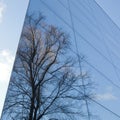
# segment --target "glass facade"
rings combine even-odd
[[[120,88],[118,84],[119,74],[118,75],[119,70],[120,70],[118,66],[120,62],[118,58],[118,46],[120,35],[120,30],[112,21],[107,15],[98,5],[94,0],[66,0],[62,1],[58,0],[35,0],[37,1],[31,0],[29,6],[25,19],[18,47],[9,85],[2,114],[1,120],[81,120],[94,120],[99,119],[100,114],[105,114],[107,120],[109,118],[108,111],[103,112],[102,110],[98,110],[98,106],[94,105],[96,100],[100,100],[100,96],[95,95],[104,91],[107,86],[111,86],[111,82],[115,90]],[[112,103],[110,107],[115,106],[118,104]],[[113,111],[115,108],[113,107]]]

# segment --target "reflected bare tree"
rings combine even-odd
[[[54,26],[46,24],[42,15],[36,16],[38,15],[27,15],[24,26],[17,52],[13,70],[6,98],[2,116],[2,120],[6,118],[6,119],[13,120],[52,120],[53,118],[56,120],[75,120],[80,119],[80,117],[85,115],[82,109],[84,104],[83,100],[85,99],[84,95],[82,94],[83,88],[81,84],[81,78],[87,79],[88,78],[87,74],[82,75],[75,71],[75,67],[73,59],[67,52],[68,52],[70,45],[69,39],[68,35],[64,33],[61,29],[57,28]],[[88,82],[85,86],[89,86]],[[82,91],[80,92],[77,91]]]

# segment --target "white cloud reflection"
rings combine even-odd
[[[117,100],[117,97],[111,93],[102,93],[104,94],[99,94],[95,95],[95,98],[98,100],[106,101]]]

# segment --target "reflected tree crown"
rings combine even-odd
[[[81,83],[81,79],[86,79],[88,78],[87,74],[83,75],[84,74],[78,74],[78,72],[75,72],[75,58],[72,58],[68,52],[70,47],[70,43],[69,36],[64,32],[60,29],[52,25],[48,25],[45,21],[44,17],[40,14],[33,14],[29,15],[27,14],[18,48],[14,65],[10,82],[7,94],[3,111],[2,120],[4,119],[15,120],[13,119],[22,120],[62,120],[66,120],[77,119],[80,117],[86,116],[82,110],[83,105],[84,106],[83,100],[86,99],[83,93],[83,87]],[[86,86],[90,85],[87,82]]]

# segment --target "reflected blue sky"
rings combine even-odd
[[[101,8],[99,6],[94,0],[88,1],[90,0],[80,0],[78,1],[70,1],[70,4],[75,28],[77,40],[77,44],[79,49],[79,53],[85,55],[85,59],[90,63],[88,64],[84,63],[85,69],[89,71],[91,76],[91,79],[97,84],[95,93],[99,95],[101,98],[99,102],[111,109],[115,112],[119,114],[119,109],[118,104],[120,97],[119,89],[120,79],[119,72],[120,70],[119,65],[120,67],[119,56],[119,48],[120,40],[119,42],[120,34],[120,30]],[[75,45],[73,36],[73,32],[71,29],[71,24],[67,1],[60,1],[53,0],[53,3],[48,0],[44,1],[42,0],[38,0],[38,2],[31,1],[29,12],[39,12],[39,11],[44,15],[46,16],[46,20],[48,23],[59,27],[70,34],[70,38],[72,45],[72,49],[75,50]],[[101,116],[99,117],[102,119],[106,118],[107,119],[115,120],[119,119],[112,116],[112,118],[108,112],[104,110],[100,110],[99,107],[92,103],[91,107],[91,111]],[[111,90],[107,89],[111,86]],[[98,113],[96,113],[96,109],[98,109]],[[115,86],[118,85],[118,87]],[[94,107],[92,107],[93,104]],[[72,52],[71,55],[73,54]],[[92,65],[93,67],[90,66]],[[112,82],[113,84],[110,83]]]

